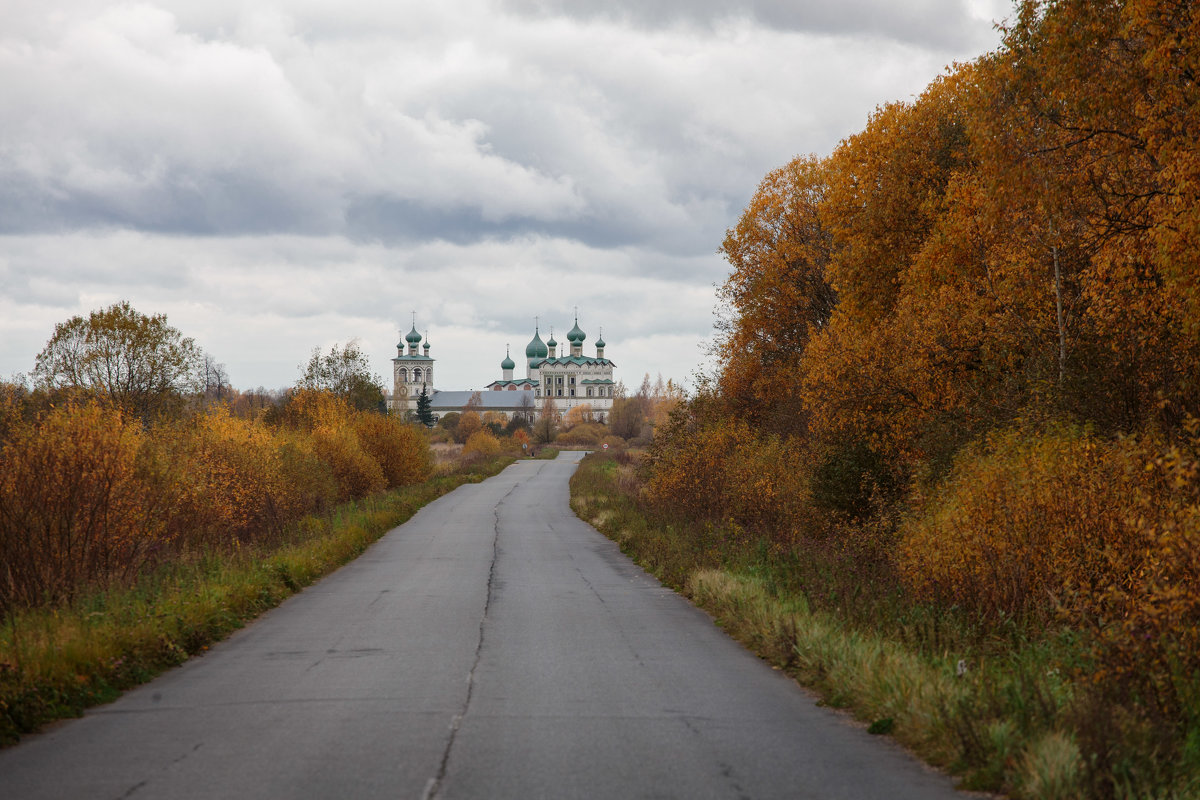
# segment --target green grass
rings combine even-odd
[[[1013,623],[984,627],[953,610],[916,606],[880,581],[873,589],[870,571],[849,574],[823,548],[788,550],[754,539],[734,527],[663,517],[639,504],[635,468],[601,453],[586,457],[572,480],[572,508],[651,573],[707,611],[727,632],[822,696],[824,704],[848,709],[874,733],[891,735],[927,761],[961,777],[962,788],[1003,791],[1019,798],[1132,797],[1200,798],[1200,770],[1178,761],[1163,743],[1171,740],[1147,718],[1130,718],[1090,692],[1080,636],[1067,629],[1027,633]],[[1089,763],[1080,752],[1104,752],[1112,763]]]
[[[503,458],[472,465],[463,471],[340,506],[327,516],[306,518],[289,529],[284,544],[269,549],[245,547],[229,552],[202,554],[162,566],[130,587],[91,594],[67,606],[19,611],[0,622],[0,742],[8,744],[54,720],[79,715],[87,707],[112,700],[122,692],[195,655],[296,592],[356,557],[387,531],[409,519],[419,508],[465,483],[478,482],[507,466],[513,459]]]

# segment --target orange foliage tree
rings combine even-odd
[[[721,251],[734,269],[718,294],[736,313],[721,332],[716,349],[724,361],[721,377],[722,392],[738,413],[764,422],[774,429],[794,429],[800,409],[795,399],[799,360],[810,338],[826,326],[838,299],[825,274],[831,257],[832,237],[820,220],[819,210],[826,193],[826,165],[814,156],[797,158],[766,176],[736,226],[727,232]]]

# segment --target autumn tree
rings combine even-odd
[[[545,397],[531,431],[536,441],[543,444],[553,441],[558,425],[558,413],[552,398]]]
[[[718,381],[723,394],[736,412],[778,429],[792,429],[802,418],[795,399],[799,358],[812,335],[826,326],[838,299],[826,276],[833,240],[819,214],[827,189],[825,161],[807,155],[767,174],[735,227],[728,230],[720,250],[734,270],[719,291],[719,298],[728,305],[731,315],[720,323],[715,351],[723,365]]]
[[[297,383],[297,388],[328,391],[348,401],[356,410],[379,410],[384,402],[382,378],[371,371],[369,357],[359,349],[357,340],[352,340],[344,346],[333,345],[327,354],[322,355],[315,347],[308,363],[303,369],[305,373]]]
[[[825,273],[838,298],[828,323],[813,334],[801,358],[799,372],[803,406],[818,438],[828,443],[828,457],[839,459],[866,448],[895,464],[897,456],[912,457],[921,446],[920,439],[953,400],[940,393],[941,372],[929,370],[932,362],[948,354],[952,362],[971,359],[970,347],[960,351],[958,342],[923,322],[937,302],[936,274],[920,273],[916,266],[947,208],[949,193],[958,178],[974,169],[963,99],[973,86],[970,68],[937,79],[912,103],[891,103],[877,110],[862,133],[846,138],[826,163],[826,195],[820,206],[820,220],[834,240]],[[933,287],[914,277],[935,278]]]
[[[647,421],[650,409],[650,387],[649,374],[646,373],[639,389],[634,395],[628,396],[623,384],[618,384],[608,418],[608,426],[612,434],[628,440],[648,435],[648,426]]]
[[[519,403],[518,408],[514,415],[514,419],[519,419],[523,421],[528,428],[536,417],[537,408],[530,392],[522,392],[522,396]]]
[[[1175,409],[1174,418],[1160,421],[1178,425],[1180,408],[1196,409],[1196,388],[1190,377],[1197,362],[1194,286],[1196,247],[1177,247],[1188,238],[1187,174],[1195,160],[1195,88],[1186,63],[1197,56],[1187,14],[1169,4],[1142,2],[1080,3],[1026,2],[1006,35],[1004,48],[982,86],[978,142],[988,186],[1006,222],[1032,220],[1043,248],[1017,265],[1030,270],[1035,285],[1052,280],[1055,299],[1055,401],[1071,412],[1117,431],[1138,425],[1145,416]]]
[[[211,355],[205,354],[203,360],[204,394],[206,398],[220,402],[230,399],[231,387],[228,373],[225,365],[216,361]]]
[[[455,440],[460,443],[464,443],[475,433],[483,428],[483,423],[480,414],[472,410],[463,411],[460,417],[453,433]]]
[[[651,391],[648,418],[650,425],[655,429],[666,423],[671,414],[686,398],[686,394],[681,386],[675,383],[673,379],[666,379],[659,373]]]
[[[56,326],[54,333],[36,360],[34,375],[42,388],[49,390],[78,389],[117,404],[144,420],[178,411],[187,397],[199,391],[204,356],[192,339],[184,336],[168,323],[165,314],[147,316],[135,310],[128,301],[121,301],[107,308],[91,312],[87,318],[76,316]]]
[[[589,424],[595,422],[595,418],[591,404],[584,403],[573,407],[569,409],[564,418],[562,424],[565,429],[569,429],[582,424]]]
[[[439,416],[438,422],[438,426],[453,434],[456,430],[461,417],[461,412],[448,412]]]

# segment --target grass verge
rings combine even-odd
[[[76,716],[89,706],[111,701],[122,692],[195,655],[286,598],[355,558],[386,532],[410,518],[422,506],[466,483],[480,482],[512,462],[512,458],[499,458],[447,475],[343,505],[322,517],[308,517],[290,528],[283,543],[271,548],[234,548],[227,552],[200,554],[183,562],[163,565],[131,587],[92,594],[67,606],[21,611],[0,622],[0,743],[8,744],[54,720]]]
[[[1179,798],[1200,796],[1196,770],[1167,766],[1156,756],[1155,731],[1143,721],[1113,718],[1109,708],[1089,694],[1079,638],[1068,630],[1045,632],[1037,638],[1022,635],[1016,627],[983,629],[951,611],[922,608],[897,597],[877,599],[853,610],[843,594],[833,603],[809,560],[796,552],[778,552],[734,529],[656,516],[637,501],[639,485],[633,466],[600,453],[586,457],[572,480],[572,506],[576,513],[614,541],[645,569],[710,613],[722,627],[765,659],[821,694],[826,705],[848,709],[874,733],[891,735],[928,762],[962,777],[961,788],[1004,792],[1020,798],[1142,797]],[[1085,751],[1106,753],[1111,764],[1089,764],[1079,755]],[[1100,744],[1088,737],[1106,737]]]

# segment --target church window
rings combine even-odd
[[[562,397],[563,395],[563,391],[560,387],[557,391],[557,396]]]
[[[414,382],[422,382],[422,370],[419,368],[415,368],[413,371],[413,378]]]
[[[573,397],[575,396],[575,389],[573,388],[571,389],[570,390],[570,396]]]
[[[401,368],[398,373],[399,377],[399,381],[402,383],[406,383],[408,379],[408,374],[407,369]]]
[[[587,396],[589,397],[593,397],[593,388],[589,387]]]

